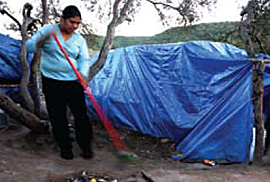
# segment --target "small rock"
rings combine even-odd
[[[160,142],[162,143],[166,143],[170,142],[170,140],[166,138],[163,139],[162,138]]]

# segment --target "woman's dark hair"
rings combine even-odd
[[[71,18],[77,16],[79,16],[81,20],[81,14],[78,8],[77,7],[73,5],[70,5],[66,7],[65,8],[62,13],[62,17],[65,19]]]

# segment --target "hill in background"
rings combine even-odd
[[[117,36],[113,43],[113,49],[135,45],[161,44],[169,43],[184,42],[196,40],[206,40],[211,41],[226,42],[234,45],[241,48],[244,48],[244,44],[242,43],[241,38],[238,31],[238,22],[221,22],[219,23],[206,23],[188,26],[186,27],[177,27],[171,28],[159,34],[152,36],[141,36],[135,37]],[[103,43],[104,37],[95,35],[91,35],[86,37],[89,43],[89,47],[95,51],[99,51]]]

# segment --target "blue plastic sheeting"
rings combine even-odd
[[[266,120],[268,116],[269,118],[270,116],[270,102],[269,104],[270,96],[270,66],[269,64],[265,64],[265,69],[263,75],[264,88],[263,99],[263,104],[264,120]],[[266,59],[270,60],[270,57],[263,55],[262,55],[258,58]]]
[[[13,79],[21,79],[22,71],[22,69],[20,61],[20,49],[21,41],[7,36],[6,35],[0,34],[0,42],[1,40],[0,47],[0,78]],[[32,59],[32,54],[27,54],[27,61],[30,63]]]
[[[0,34],[0,81],[8,82],[12,82],[12,80],[19,80],[21,79],[22,71],[22,67],[20,61],[20,49],[21,41],[2,34]],[[17,88],[2,88],[1,91],[12,98],[14,101],[18,102],[20,98],[19,89]],[[27,54],[27,60],[29,65],[32,59],[32,54]]]
[[[1,39],[0,48],[0,78],[19,79],[22,71],[20,64],[20,41],[1,34],[0,35],[0,41]]]
[[[177,151],[182,154],[180,159],[184,161],[196,161],[204,159],[210,159],[231,162],[248,162],[250,147],[252,140],[253,113],[252,96],[252,75],[251,70],[252,64],[248,61],[245,51],[228,44],[203,41],[195,41],[185,43],[158,45],[152,45],[134,46],[116,49],[114,52],[110,52],[104,67],[90,83],[90,90],[109,119],[116,127],[120,126],[159,137],[168,137],[177,143]],[[88,98],[87,102],[90,116],[94,119],[99,119]],[[92,63],[97,60],[97,54],[92,57]]]

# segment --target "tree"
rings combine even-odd
[[[243,41],[245,42],[247,52],[250,58],[255,58],[256,53],[268,53],[266,52],[268,46],[263,43],[268,40],[263,40],[261,35],[266,32],[269,27],[270,17],[270,0],[250,0],[246,6],[241,13],[242,19],[240,25],[240,29]],[[263,79],[264,63],[259,60],[254,59],[253,66],[252,79],[253,83],[254,113],[254,122],[256,129],[255,149],[254,162],[256,164],[261,164],[264,150],[263,142],[264,140],[264,125],[262,105],[263,103]]]
[[[154,6],[158,13],[160,17],[160,20],[165,24],[169,25],[171,23],[167,20],[176,19],[174,20],[180,24],[184,24],[184,26],[188,24],[188,23],[192,23],[197,21],[201,18],[200,17],[198,9],[202,7],[204,8],[206,7],[210,8],[212,4],[215,4],[217,0],[198,0],[200,1],[194,0],[184,0],[180,1],[166,0],[161,1],[145,0],[150,3]],[[168,16],[168,12],[166,11],[172,11],[176,12],[179,16],[170,17]]]
[[[32,99],[29,92],[29,65],[26,59],[26,53],[24,49],[25,43],[28,37],[29,32],[34,25],[35,19],[31,18],[30,15],[32,8],[31,4],[26,3],[24,6],[23,13],[24,20],[22,24],[15,18],[3,8],[0,11],[6,14],[14,20],[19,27],[19,29],[21,32],[22,39],[20,55],[20,59],[23,71],[22,78],[20,83],[21,101],[20,103],[22,107],[20,107],[16,104],[9,98],[0,91],[0,101],[1,99],[0,107],[13,118],[19,121],[26,126],[31,130],[40,133],[46,133],[48,129],[47,124],[40,122],[39,118],[36,115],[32,114],[34,111]],[[0,2],[1,5],[6,3]],[[40,101],[39,103],[38,105],[40,105]],[[38,87],[32,87],[37,88]]]
[[[18,26],[18,30],[22,29],[21,28],[21,23],[13,16],[8,12],[9,10],[7,6],[7,3],[5,2],[0,1],[0,12],[2,15],[6,15],[5,14],[9,17],[14,21],[15,21],[16,25]]]
[[[241,13],[242,18],[241,22],[241,26],[240,28],[242,37],[246,45],[246,49],[247,49],[249,55],[253,56],[257,53],[259,53],[270,54],[269,38],[270,36],[269,30],[270,26],[269,27],[270,19],[270,1],[268,0],[250,0],[246,6]]]

